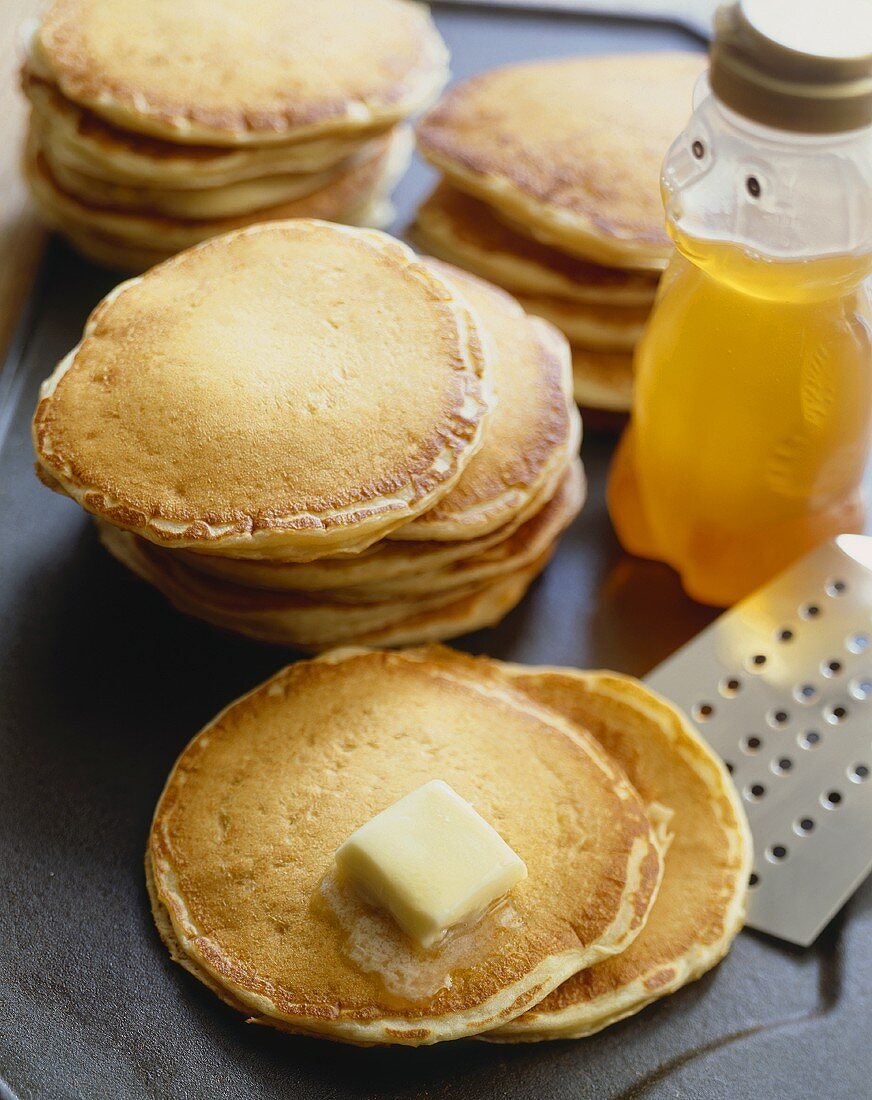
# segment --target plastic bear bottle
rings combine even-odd
[[[613,461],[608,490],[609,511],[621,542],[633,554],[667,562],[680,572],[685,591],[700,601],[723,607],[746,595],[807,550],[838,533],[863,530],[862,480],[872,431],[872,310],[865,278],[872,269],[872,8],[868,0],[743,0],[718,9],[709,73],[696,89],[693,117],[666,155],[661,182],[668,226],[677,249],[637,352],[633,414]]]

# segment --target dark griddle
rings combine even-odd
[[[33,474],[28,425],[39,382],[78,338],[87,312],[116,280],[52,244],[27,322],[0,379],[0,1073],[0,1097],[55,1098],[372,1098],[614,1100],[619,1097],[856,1098],[870,1095],[872,888],[863,890],[809,951],[796,950],[746,931],[716,973],[587,1042],[504,1047],[465,1042],[424,1050],[360,1050],[286,1036],[246,1024],[169,959],[153,928],[143,885],[141,858],[151,813],[171,763],[193,733],[228,702],[287,662],[287,652],[227,636],[179,615],[106,556],[81,510],[39,486]],[[668,570],[624,559],[610,530],[603,505],[603,484],[611,440],[588,435],[583,451],[591,483],[591,498],[544,577],[499,628],[461,640],[462,647],[517,661],[610,667],[643,674],[708,622],[712,614],[686,600]],[[683,32],[663,26],[447,8],[437,14],[459,77],[502,62],[543,56],[694,45]],[[418,163],[397,193],[404,224],[430,178]]]

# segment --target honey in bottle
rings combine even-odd
[[[620,541],[630,553],[672,564],[692,598],[723,607],[748,594],[808,550],[838,533],[863,530],[862,483],[872,432],[872,310],[866,279],[872,269],[872,6],[865,0],[798,1],[744,0],[718,9],[709,75],[700,79],[691,120],[666,155],[661,181],[668,227],[676,249],[636,355],[634,409],[609,473],[608,507]]]

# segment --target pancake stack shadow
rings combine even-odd
[[[87,6],[72,0],[56,0],[31,38],[20,82],[32,108],[23,168],[40,215],[87,257],[120,270],[140,271],[206,238],[260,221],[306,216],[357,225],[385,226],[393,217],[389,194],[408,165],[413,141],[406,119],[429,104],[447,80],[447,52],[424,7],[406,0],[334,0],[323,7],[306,0],[209,0],[172,6],[123,1]]]
[[[542,316],[562,330],[572,346],[575,396],[590,425],[616,427],[630,410],[633,384],[633,352],[653,303],[660,274],[671,253],[659,196],[659,170],[666,149],[684,122],[694,81],[703,68],[702,55],[668,53],[575,58],[515,65],[483,73],[451,89],[421,120],[417,129],[419,150],[443,175],[443,180],[419,209],[409,237],[425,251],[489,279],[513,293],[528,312]]]
[[[572,397],[570,356],[563,335],[496,287],[436,260],[420,261],[410,249],[381,232],[300,220],[254,226],[206,242],[114,290],[93,312],[81,341],[43,386],[33,430],[40,478],[96,516],[105,547],[182,611],[254,638],[312,651],[347,643],[394,645],[452,637],[493,624],[517,604],[584,503],[585,481],[578,453],[581,425]]]

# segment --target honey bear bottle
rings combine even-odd
[[[614,458],[608,489],[609,510],[620,541],[634,555],[666,561],[679,572],[687,593],[703,602],[723,607],[743,597],[808,550],[838,533],[863,530],[864,510],[861,487],[872,432],[872,312],[866,279],[872,269],[872,8],[867,0],[743,0],[718,9],[708,77],[701,77],[690,122],[668,151],[661,175],[668,229],[677,248],[636,355],[634,412]]]

